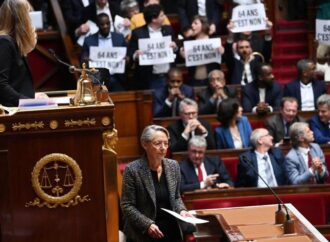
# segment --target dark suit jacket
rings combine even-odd
[[[284,90],[283,96],[288,96],[295,97],[298,101],[300,111],[301,109],[301,99],[300,84],[300,80],[296,79],[285,85]],[[324,81],[313,80],[312,82],[312,86],[314,94],[314,105],[316,109],[317,105],[318,104],[316,104],[318,97],[325,93],[326,93],[326,87]]]
[[[280,113],[279,113],[272,116],[265,121],[265,125],[268,130],[270,134],[274,139],[274,143],[278,143],[279,142],[284,138],[285,134],[285,129],[282,116]],[[295,116],[297,117],[292,121],[295,122],[305,122],[305,119],[299,116]]]
[[[258,175],[254,171],[244,160],[248,161],[258,172],[258,167],[257,158],[254,150],[250,150],[240,155],[238,167],[238,172],[236,186],[241,187],[257,187],[258,183]],[[278,186],[289,184],[288,183],[284,163],[284,157],[280,149],[276,148],[271,148],[268,152],[274,172],[275,176]]]
[[[242,61],[235,58],[234,53],[232,47],[232,43],[226,43],[225,46],[225,50],[224,57],[226,64],[228,68],[230,84],[241,84],[242,77],[244,69],[244,65]],[[266,63],[268,63],[271,57],[272,45],[272,41],[267,41],[265,40],[262,53],[261,53],[264,57]],[[253,69],[262,61],[260,57],[259,56],[255,56],[255,58],[249,63],[252,74],[253,75]],[[256,78],[255,76],[252,76],[253,80],[257,79]]]
[[[151,224],[155,223],[156,215],[156,195],[151,173],[145,158],[141,158],[130,163],[126,168],[123,175],[123,182],[121,202],[120,203],[124,218],[124,228],[123,230],[127,237],[137,242],[145,242],[154,241],[148,236],[147,231]],[[181,211],[186,209],[181,199],[179,188],[181,178],[180,175],[180,169],[177,161],[164,158],[163,163],[163,168],[165,172],[166,179],[169,195],[169,200],[173,211],[179,213]]]
[[[18,106],[19,99],[26,98],[34,98],[34,89],[32,77],[26,59],[22,57],[17,46],[15,42],[12,38],[7,35],[0,35],[0,104],[7,106]]]
[[[197,93],[196,98],[197,98],[199,114],[213,114],[217,113],[217,103],[215,102],[212,103],[211,100],[210,100],[213,95],[213,91],[212,91],[211,87],[208,87],[199,93]],[[226,86],[225,85],[224,90],[225,94],[229,97],[231,98],[235,98],[236,96],[236,90],[233,89],[233,88]]]
[[[156,117],[167,117],[172,116],[172,107],[169,107],[165,102],[166,99],[169,95],[169,87],[167,84],[164,88],[156,89],[153,96],[153,116]],[[183,95],[188,98],[194,99],[194,92],[192,87],[184,84],[180,87],[180,89]],[[180,102],[178,101],[176,104],[176,113],[178,116],[178,107]]]
[[[196,15],[198,15],[198,0],[179,0],[178,3],[178,13],[180,20],[181,29],[182,29],[187,26],[191,25],[192,18]],[[216,0],[206,0],[205,3],[206,11],[206,15],[210,24],[214,23],[217,27],[219,27],[220,19],[220,9],[218,4]]]
[[[97,11],[96,7],[95,0],[93,0],[94,2],[85,8],[84,15],[84,19],[88,19],[91,20],[96,23]],[[115,16],[118,15],[120,15],[120,1],[116,0],[108,0],[111,16],[113,21],[115,20]]]
[[[182,137],[182,133],[184,130],[184,126],[182,120],[180,119],[169,125],[168,129],[170,136],[170,152],[186,151],[187,147],[188,141],[186,140]],[[201,123],[207,130],[208,134],[206,138],[207,144],[207,149],[215,149],[216,145],[215,147],[214,133],[212,128],[208,122],[200,119],[198,119]],[[195,134],[198,135],[198,133]]]
[[[330,132],[329,125],[328,123],[324,123],[320,120],[318,115],[316,114],[311,118],[310,123],[311,128],[314,134],[315,142],[319,144],[324,144],[329,142],[330,140]]]
[[[198,181],[198,177],[195,171],[195,168],[191,160],[187,159],[179,163],[181,172],[181,185],[180,187],[181,193],[188,191],[192,191],[198,189],[200,189],[200,182]],[[222,160],[217,157],[215,157],[205,156],[204,161],[203,161],[206,171],[207,175],[218,174],[219,174],[219,176],[216,182],[217,183],[226,183],[230,185],[231,186],[233,186],[233,184],[224,164]]]
[[[133,60],[133,56],[136,50],[138,50],[138,40],[144,38],[150,38],[148,27],[149,26],[145,25],[141,27],[133,30],[128,50],[128,56],[130,57],[131,63],[131,65],[134,61],[135,67],[135,89],[149,89],[149,85],[151,82],[153,77],[152,74],[153,67],[152,65],[144,66],[140,66],[138,62],[138,60]],[[165,36],[172,36],[172,30],[171,26],[167,25],[163,25],[161,28],[162,35]]]
[[[255,107],[260,102],[259,95],[259,90],[256,81],[254,81],[242,87],[242,106],[244,111],[247,112],[251,112],[254,106]],[[272,106],[273,110],[275,111],[279,109],[282,97],[282,87],[275,81],[274,81],[272,86],[266,88],[265,101],[267,103],[271,106]]]

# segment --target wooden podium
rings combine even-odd
[[[287,207],[292,220],[294,220],[295,232],[294,234],[284,234],[283,229],[283,225],[275,225],[275,212],[277,209],[277,205],[269,205],[231,208],[199,210],[196,210],[196,215],[201,218],[209,220],[209,223],[203,224],[197,226],[197,232],[195,233],[196,241],[209,241],[207,242],[216,241],[247,241],[270,242],[295,242],[328,241],[314,227],[291,204],[286,204]]]
[[[104,242],[118,242],[118,207],[117,168],[116,153],[114,149],[117,139],[117,133],[114,128],[113,117],[114,105],[110,103],[103,103],[95,105],[80,107],[61,107],[41,110],[21,111],[11,116],[0,116],[0,238],[0,242],[76,242]]]

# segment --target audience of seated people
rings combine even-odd
[[[322,184],[329,175],[327,168],[324,154],[322,150],[318,144],[313,143],[314,139],[313,131],[311,131],[307,123],[301,122],[296,122],[291,126],[289,131],[292,147],[286,156],[285,161],[285,166],[290,184],[296,185],[301,184]]]
[[[188,191],[192,191],[197,189],[212,188],[210,187],[225,188],[232,187],[233,184],[225,166],[222,160],[218,157],[214,157],[205,155],[207,144],[206,139],[201,136],[194,136],[189,140],[188,145],[188,156],[186,160],[180,162],[181,178],[181,193]]]
[[[178,67],[173,67],[168,71],[167,85],[158,89],[154,90],[153,101],[153,117],[162,117],[177,116],[179,107],[180,101],[187,97],[187,98],[194,99],[194,92],[192,87],[187,85],[183,84],[183,77],[182,72]]]
[[[250,146],[250,142],[249,141],[252,130],[251,126],[246,116],[243,116],[242,113],[243,109],[237,99],[233,98],[229,98],[224,100],[220,103],[219,108],[217,113],[217,117],[220,123],[220,127],[215,128],[216,142],[216,147],[219,149],[235,149],[246,148]]]
[[[90,47],[95,46],[107,48],[116,47],[126,47],[125,39],[123,35],[112,31],[110,32],[111,27],[111,23],[108,14],[102,13],[97,16],[96,23],[99,29],[97,33],[89,36],[85,38],[82,50],[81,57],[81,61],[88,64],[90,60],[89,56],[90,52]],[[124,91],[125,89],[124,85],[125,79],[125,75],[121,74],[113,74],[108,76],[105,83],[109,91]],[[104,72],[109,70],[104,68]]]
[[[304,118],[298,115],[298,102],[296,98],[292,97],[283,97],[280,104],[280,112],[270,117],[265,121],[265,125],[273,139],[275,146],[285,145],[285,144],[289,145],[289,129],[291,125],[295,122],[305,122]]]
[[[268,64],[262,63],[264,64],[258,64],[253,71],[255,79],[250,83],[249,83],[242,88],[242,105],[244,112],[251,112],[259,114],[264,114],[270,112],[277,111],[280,105],[282,94],[282,89],[280,85],[274,80],[274,76],[272,71],[272,67]]]
[[[241,187],[266,187],[265,181],[269,186],[274,187],[288,184],[287,183],[287,179],[285,167],[284,162],[284,156],[281,150],[273,147],[273,138],[265,128],[261,128],[253,130],[250,138],[253,149],[250,150],[240,155],[239,159],[237,180],[236,182],[236,186]]]
[[[299,109],[303,111],[310,111],[316,109],[316,102],[319,96],[326,93],[326,89],[324,81],[315,80],[315,65],[313,61],[304,59],[298,61],[297,66],[298,74],[298,78],[285,85],[284,90],[283,96],[288,96],[295,97],[298,101]]]
[[[200,92],[196,94],[196,98],[198,103],[199,109],[199,114],[216,114],[219,105],[224,99],[231,98],[235,98],[237,95],[236,91],[234,88],[226,86],[226,82],[224,73],[219,70],[214,70],[208,73],[208,83],[207,88]]]
[[[192,137],[198,135],[206,138],[207,142],[207,149],[215,149],[215,145],[214,134],[213,130],[210,124],[206,121],[198,118],[198,106],[195,101],[188,98],[185,98],[180,102],[179,107],[179,113],[180,119],[169,125],[168,129],[170,136],[170,140],[171,142],[169,147],[171,152],[185,151],[187,150],[188,142]]]
[[[317,103],[317,114],[316,114],[311,118],[310,123],[311,130],[312,130],[314,134],[315,142],[319,144],[329,144],[330,142],[330,126],[329,128],[330,122],[330,95],[328,94],[323,94],[318,98]]]
[[[187,83],[192,86],[202,86],[207,85],[207,76],[209,72],[215,69],[220,69],[220,64],[218,63],[210,63],[208,64],[188,67],[188,78]],[[193,17],[191,26],[192,32],[192,36],[185,40],[199,40],[208,39],[210,38],[209,34],[210,28],[210,26],[206,17],[197,15]],[[185,58],[185,54],[183,46],[181,49],[180,47],[180,53],[183,58]],[[218,51],[222,54],[224,50],[222,46],[216,51]]]

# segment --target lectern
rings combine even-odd
[[[116,153],[114,149],[117,138],[117,133],[114,127],[113,119],[114,105],[110,102],[77,107],[65,106],[48,109],[20,111],[11,116],[5,115],[0,117],[0,242],[7,242],[78,242],[118,242],[118,201]]]

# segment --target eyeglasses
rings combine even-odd
[[[155,148],[159,148],[163,147],[168,148],[169,144],[169,142],[163,141],[165,142],[159,141],[154,141],[156,142],[151,142],[151,143]]]
[[[197,114],[196,110],[195,112],[184,112],[183,114],[187,116],[196,116]]]
[[[261,138],[266,137],[271,135],[268,133],[259,137]]]

